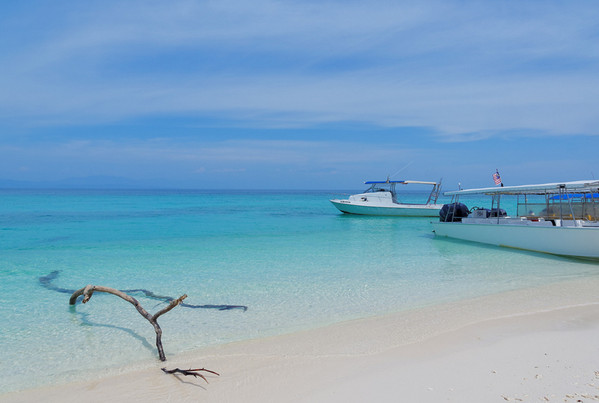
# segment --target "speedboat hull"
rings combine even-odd
[[[441,205],[433,204],[397,204],[390,206],[377,206],[370,204],[368,205],[349,202],[348,200],[331,200],[331,203],[339,210],[344,213],[350,214],[363,215],[396,216],[421,217],[438,217]]]
[[[414,181],[410,180],[400,181],[391,181],[388,179],[385,181],[369,181],[364,183],[371,185],[364,193],[351,195],[346,199],[334,199],[329,201],[340,211],[347,214],[366,215],[389,216],[428,217],[433,217],[438,216],[442,205],[436,204],[441,184],[436,182]],[[396,189],[397,185],[403,186],[408,184],[427,185],[432,185],[433,187],[426,203],[403,203]]]
[[[527,225],[481,224],[476,223],[470,224],[459,222],[433,222],[433,230],[437,236],[446,237],[494,245],[559,255],[588,258],[599,259],[599,227],[586,227],[566,226],[560,227],[554,226],[549,222],[545,225]]]

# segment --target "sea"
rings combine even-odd
[[[154,329],[131,304],[114,295],[96,292],[87,304],[68,305],[71,293],[90,284],[124,290],[152,314],[165,307],[171,300],[187,294],[184,304],[159,317],[164,348],[167,357],[219,344],[289,333],[354,319],[380,315],[574,279],[599,275],[598,263],[434,237],[431,222],[437,218],[413,218],[342,215],[328,200],[361,191],[151,190],[4,190],[0,193],[0,393],[89,378],[135,364],[157,361]],[[402,194],[402,202],[423,202],[428,194],[416,191]],[[469,206],[484,206],[485,200],[462,200]]]

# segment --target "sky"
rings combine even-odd
[[[363,189],[362,181],[392,179],[443,180],[445,190],[493,185],[492,174],[498,169],[506,185],[513,185],[599,178],[599,2],[594,0],[448,1],[312,1],[233,0],[97,1],[1,1],[0,6],[0,187],[69,184],[170,188],[225,189]]]

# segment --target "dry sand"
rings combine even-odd
[[[88,381],[29,390],[1,396],[0,400],[10,402],[54,401],[59,402],[134,402],[141,401],[182,402],[513,402],[599,402],[599,280],[584,279],[457,302],[379,317],[350,321],[322,328],[275,337],[242,342],[204,349],[193,353],[169,358],[166,367],[193,368],[204,367],[220,372],[221,376],[207,375],[209,383],[197,378],[163,374],[159,369],[164,363],[157,363],[135,370],[123,369],[121,374]]]

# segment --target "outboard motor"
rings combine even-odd
[[[461,222],[463,217],[464,218],[468,217],[469,210],[465,204],[459,203],[452,203],[448,204],[444,204],[442,208],[440,209],[439,214],[441,222]]]
[[[490,214],[490,210],[485,208],[473,207],[470,212],[469,217],[474,218],[488,218]]]
[[[508,215],[504,209],[500,209],[494,208],[495,209],[491,209],[489,213],[489,217],[504,217]]]

